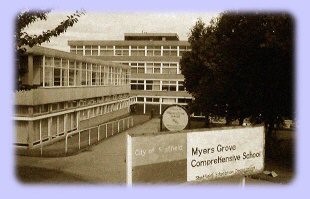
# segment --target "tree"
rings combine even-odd
[[[190,105],[191,112],[201,111],[206,117],[205,122],[206,126],[210,125],[209,124],[209,117],[214,111],[213,100],[217,97],[217,93],[213,92],[216,90],[216,86],[214,79],[216,76],[216,70],[214,60],[216,56],[213,52],[216,52],[216,39],[213,34],[215,26],[214,27],[215,22],[213,20],[210,26],[206,27],[205,23],[200,19],[199,19],[191,30],[191,34],[189,38],[189,42],[191,45],[191,51],[183,54],[182,58],[180,62],[182,74],[186,77],[184,83],[187,90],[191,93],[195,100]]]
[[[39,20],[47,20],[48,14],[50,11],[46,11],[26,11],[19,14],[16,19],[16,24],[15,35],[14,35],[16,43],[16,70],[17,90],[20,86],[19,79],[27,72],[27,68],[25,68],[23,64],[19,64],[20,59],[27,49],[23,47],[25,46],[32,47],[36,45],[40,45],[45,42],[49,42],[51,37],[56,37],[63,33],[67,31],[67,29],[77,23],[80,16],[85,14],[84,11],[77,11],[70,15],[68,15],[66,19],[62,21],[59,25],[54,28],[50,30],[43,31],[40,35],[30,35],[23,30],[31,24]]]
[[[214,115],[225,116],[228,121],[238,119],[241,125],[244,118],[250,117],[254,124],[262,120],[266,126],[267,135],[270,139],[274,125],[279,118],[287,117],[293,118],[293,45],[293,21],[291,17],[284,13],[273,14],[259,13],[248,14],[244,13],[231,13],[227,12],[222,14],[217,18],[213,20],[209,26],[205,26],[202,21],[198,21],[192,30],[189,39],[192,49],[192,51],[185,54],[180,61],[182,74],[185,76],[185,86],[195,99],[191,106],[197,107],[205,113]],[[196,37],[197,34],[201,36]]]

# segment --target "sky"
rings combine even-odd
[[[177,33],[180,40],[187,40],[190,30],[194,25],[198,18],[200,18],[207,24],[209,24],[212,18],[216,17],[220,14],[217,12],[208,12],[203,13],[193,12],[133,12],[129,13],[123,12],[115,12],[111,13],[105,12],[86,12],[85,15],[81,16],[78,21],[73,27],[69,27],[66,32],[57,37],[52,38],[49,43],[43,43],[42,46],[65,51],[69,51],[69,47],[66,42],[69,40],[124,40],[124,33],[139,33],[143,32],[154,33]],[[36,21],[24,30],[30,34],[40,34],[42,31],[51,29],[57,26],[62,20],[66,19],[66,16],[73,13],[67,12],[52,11],[48,15],[48,19],[45,21]]]

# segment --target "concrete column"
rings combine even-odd
[[[146,112],[146,104],[145,99],[144,97],[143,110],[144,115]]]
[[[45,56],[43,56],[42,61],[42,71],[43,69],[42,73],[43,87],[45,87]]]
[[[33,147],[34,133],[35,133],[34,130],[34,121],[29,121],[28,124],[28,148],[32,148]],[[34,107],[30,106],[28,108],[28,116],[32,117],[31,116],[33,115],[33,108]]]
[[[25,84],[32,86],[33,84],[33,71],[34,73],[33,68],[33,55],[28,55],[28,64],[27,62],[28,66],[28,71],[26,76],[26,80]]]
[[[28,139],[27,143],[28,141],[28,149],[31,149],[33,147],[34,127],[34,121],[29,121],[28,124],[28,136],[27,141]]]

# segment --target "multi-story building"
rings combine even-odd
[[[120,63],[131,68],[131,95],[136,96],[137,100],[135,107],[136,112],[141,113],[149,113],[152,111],[156,114],[161,114],[165,107],[171,104],[179,104],[185,106],[192,98],[190,94],[185,91],[184,86],[184,78],[180,71],[179,62],[183,53],[189,50],[190,44],[186,41],[180,41],[178,35],[174,33],[125,33],[124,40],[72,40],[67,43],[70,45],[70,52],[76,54],[88,57],[96,57],[102,60]]]
[[[26,66],[28,72],[21,78],[22,84],[32,88],[28,90],[15,91],[15,104],[16,112],[14,117],[16,129],[16,134],[15,145],[32,148],[36,145],[44,143],[51,143],[64,137],[68,133],[79,129],[83,129],[98,125],[116,118],[123,117],[130,112],[130,67],[115,63],[109,62],[61,51],[40,47],[34,47],[32,48],[27,48],[27,54],[19,59],[19,64]]]

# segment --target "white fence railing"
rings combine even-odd
[[[96,126],[88,128],[75,131],[68,133],[65,138],[65,154],[69,153],[68,152],[68,138],[69,138],[77,134],[78,134],[78,148],[80,151],[81,147],[81,134],[85,132],[88,132],[88,146],[92,145],[91,144],[91,130],[93,129],[97,129],[97,142],[101,141],[100,140],[100,130],[102,127],[105,128],[105,138],[109,137],[108,136],[108,126],[111,125],[111,135],[114,135],[115,127],[114,127],[117,122],[117,133],[118,133],[127,129],[128,129],[134,125],[133,122],[133,118],[134,117],[130,116],[119,120],[113,121]],[[127,127],[126,124],[126,119],[127,121]]]

